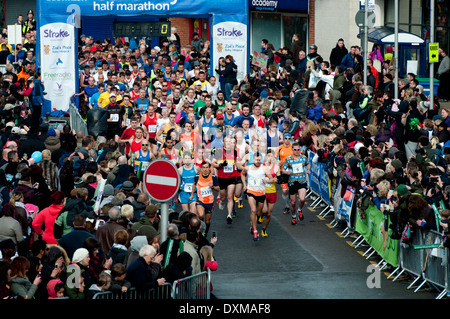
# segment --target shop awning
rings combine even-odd
[[[395,30],[393,27],[383,26],[378,27],[368,28],[368,41],[380,44],[391,44],[395,43]],[[424,44],[425,40],[418,36],[412,33],[399,29],[398,32],[398,44],[410,44],[417,45]],[[357,37],[360,38],[361,34]]]

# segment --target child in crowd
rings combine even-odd
[[[49,281],[47,285],[47,289],[49,297],[47,298],[52,299],[65,297],[65,289],[64,284],[61,280],[57,279],[53,279]]]
[[[111,291],[114,293],[126,293],[131,286],[130,282],[125,280],[126,274],[126,266],[121,263],[117,263],[111,267],[111,275],[112,279],[111,284],[109,291]]]

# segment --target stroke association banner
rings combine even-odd
[[[70,99],[76,91],[77,78],[75,57],[74,52],[76,51],[75,44],[75,29],[73,25],[66,23],[49,23],[40,27],[40,38],[41,78],[45,86],[47,94],[46,99],[50,99],[51,103],[51,111],[58,110],[68,111],[69,107]]]
[[[220,57],[225,57],[228,55],[232,56],[237,67],[237,77],[238,81],[242,80],[246,74],[247,58],[247,40],[248,36],[247,31],[247,27],[245,24],[236,22],[228,21],[230,22],[223,22],[213,25],[213,56],[215,56],[215,60],[211,62],[216,66]]]

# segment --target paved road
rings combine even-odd
[[[319,215],[320,209],[313,211],[310,207],[311,200],[308,200],[304,210],[305,219],[292,227],[290,218],[282,213],[283,206],[280,200],[276,205],[268,231],[269,237],[255,242],[250,234],[249,206],[245,201],[244,209],[237,209],[238,214],[231,225],[226,224],[226,208],[222,211],[215,205],[210,231],[217,231],[219,241],[214,251],[220,269],[212,273],[213,293],[220,299],[362,299],[434,299],[438,294],[422,290],[414,293],[414,289],[408,290],[408,279],[394,281],[388,280],[389,270],[380,272],[380,288],[368,288],[367,281],[369,277],[375,275],[373,271],[368,272],[368,267],[376,264],[381,260],[376,255],[368,260],[362,255],[369,247],[352,247],[353,238],[341,236],[343,228],[329,226],[332,219],[331,213],[324,219]]]

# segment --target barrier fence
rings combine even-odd
[[[144,300],[152,299],[156,300],[161,299],[210,299],[210,289],[211,285],[210,276],[210,270],[209,270],[178,280],[173,283],[166,283],[162,286],[146,290],[131,288],[125,293],[114,293],[110,291],[100,292],[96,293],[93,297],[94,300]]]
[[[328,174],[327,164],[318,162],[314,152],[307,150],[308,163],[311,164],[310,173],[307,177],[308,190],[306,196],[312,198],[311,208],[315,209],[320,205],[325,204],[318,216],[325,217],[333,213],[330,225],[335,228],[339,223],[345,223],[345,228],[341,233],[345,238],[356,232],[356,239],[351,243],[355,249],[364,246],[369,246],[362,256],[368,259],[375,255],[382,258],[377,265],[382,269],[389,265],[395,268],[388,278],[394,281],[407,277],[414,279],[407,289],[415,288],[414,293],[426,286],[440,292],[435,299],[440,299],[450,293],[450,270],[448,265],[449,259],[448,248],[442,247],[443,237],[438,231],[419,229],[412,234],[411,244],[407,245],[392,237],[392,229],[388,227],[387,232],[384,228],[385,216],[375,205],[370,205],[361,218],[356,206],[359,194],[353,188],[349,187],[343,193],[340,179]]]

